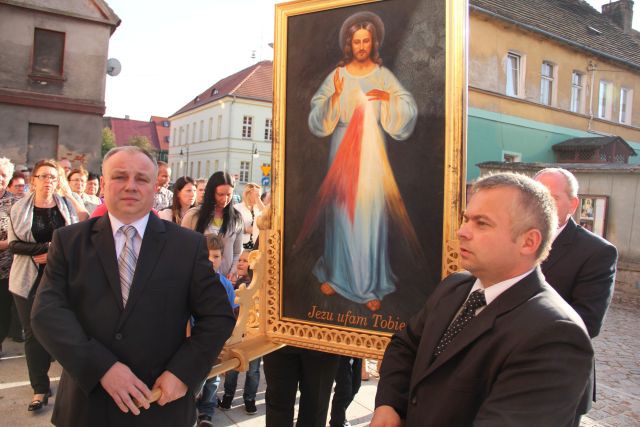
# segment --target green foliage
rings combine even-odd
[[[103,158],[107,152],[111,149],[116,147],[115,140],[115,136],[113,132],[110,128],[106,127],[102,129],[102,135],[101,154]]]
[[[155,153],[155,150],[149,139],[145,136],[135,136],[131,138],[127,141],[127,145],[137,146],[137,147],[141,148],[150,153]]]

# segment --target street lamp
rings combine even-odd
[[[253,182],[253,177],[254,159],[258,159],[259,157],[258,149],[257,148],[256,143],[253,143],[252,148],[252,154],[250,164],[250,169],[249,182]]]
[[[186,169],[188,169],[189,161],[189,145],[187,145],[186,148]],[[186,176],[188,176],[188,174],[189,173],[185,173],[184,166],[182,169],[183,174],[181,175]],[[179,154],[181,157],[181,159],[184,155],[183,150],[181,149]],[[186,171],[188,172],[188,170]]]

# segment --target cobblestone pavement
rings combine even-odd
[[[601,334],[594,339],[594,345],[596,357],[597,399],[592,409],[584,420],[583,425],[588,426],[640,426],[640,307],[634,304],[614,302],[610,308]]]
[[[610,309],[602,332],[594,341],[597,360],[597,388],[598,400],[587,417],[583,417],[582,427],[640,426],[640,318],[640,305],[625,303],[614,302]],[[5,352],[0,363],[0,426],[48,426],[52,407],[51,401],[42,413],[35,415],[26,412],[26,406],[31,396],[23,353],[21,345],[5,340]],[[247,415],[244,411],[242,400],[242,391],[244,374],[240,374],[236,396],[230,411],[216,411],[214,422],[215,427],[239,426],[244,427],[256,427],[265,425],[264,381],[261,380],[256,401],[258,413],[254,415]],[[348,409],[347,416],[353,426],[367,426],[371,419],[378,380],[373,376],[370,381],[363,382],[360,391]],[[60,366],[54,363],[50,372],[53,388],[57,387],[57,378],[60,374]],[[375,362],[369,361],[369,370],[375,370]]]

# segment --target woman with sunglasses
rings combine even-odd
[[[9,289],[13,294],[16,307],[25,332],[25,352],[30,381],[34,394],[31,402],[28,406],[28,411],[40,411],[48,402],[48,398],[51,394],[48,372],[51,362],[51,357],[38,341],[31,330],[30,315],[36,291],[42,277],[47,260],[47,254],[54,230],[78,221],[78,215],[73,202],[67,197],[57,195],[59,174],[57,163],[53,160],[43,160],[35,164],[31,181],[32,192],[15,203],[11,209],[8,238],[10,251],[15,255],[9,277]],[[88,216],[85,210],[83,217]]]

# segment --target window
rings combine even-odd
[[[621,88],[620,93],[619,121],[621,123],[627,124],[631,124],[631,111],[633,95],[633,90],[626,88]]]
[[[248,182],[249,180],[249,174],[250,162],[246,161],[241,161],[240,164],[240,168],[239,181],[242,182]]]
[[[199,179],[201,176],[201,161],[198,161],[197,164],[197,172],[195,176],[196,179]]]
[[[541,69],[541,76],[540,99],[540,103],[547,105],[552,105],[553,100],[554,82],[554,78],[555,66],[549,62],[543,61]]]
[[[599,84],[598,105],[598,118],[609,120],[611,120],[612,112],[612,91],[613,87],[611,83],[603,80],[601,80]]]
[[[193,122],[192,125],[192,140],[191,138],[192,143],[195,142],[196,138],[196,122]]]
[[[253,118],[250,116],[244,116],[243,119],[242,134],[242,138],[247,139],[251,139],[252,137],[252,124]]]
[[[214,163],[214,172],[221,170],[219,168],[219,160],[215,160]]]
[[[188,124],[185,126],[186,130],[185,139],[185,143],[188,143],[189,139],[189,131],[190,127]]]
[[[34,34],[34,42],[32,64],[32,73],[40,75],[44,75],[56,77],[62,77],[63,73],[64,50],[65,44],[65,33],[36,28]]]
[[[209,117],[208,130],[208,140],[211,140],[213,135],[213,117],[211,117],[210,119]]]
[[[578,113],[582,112],[583,83],[583,74],[573,70],[572,75],[571,98],[570,111]]]
[[[522,87],[523,81],[523,77],[522,73],[523,69],[523,65],[522,56],[512,52],[507,53],[506,70],[506,94],[509,96],[522,97],[523,93]]]
[[[272,139],[272,119],[266,119],[265,122],[265,126],[264,139],[268,141],[271,141]]]
[[[200,121],[199,136],[199,140],[200,142],[204,140],[204,120],[202,120]]]
[[[211,172],[210,171],[210,160],[207,160],[206,163],[205,174],[205,178],[211,177],[210,176]]]
[[[170,127],[170,122],[168,121],[163,121],[162,124],[163,127]]]
[[[502,152],[503,162],[508,163],[521,162],[522,158],[521,153],[512,152],[508,151],[504,151]]]
[[[179,129],[175,128],[173,130],[173,140],[171,141],[171,145],[175,146],[178,141],[177,134],[178,136],[178,130]]]
[[[222,115],[218,115],[217,118],[216,137],[218,140],[221,136],[222,124]],[[216,171],[218,170],[216,167]]]
[[[193,162],[192,160],[189,164],[189,169],[187,174],[188,176],[192,176],[194,168],[193,167]]]

